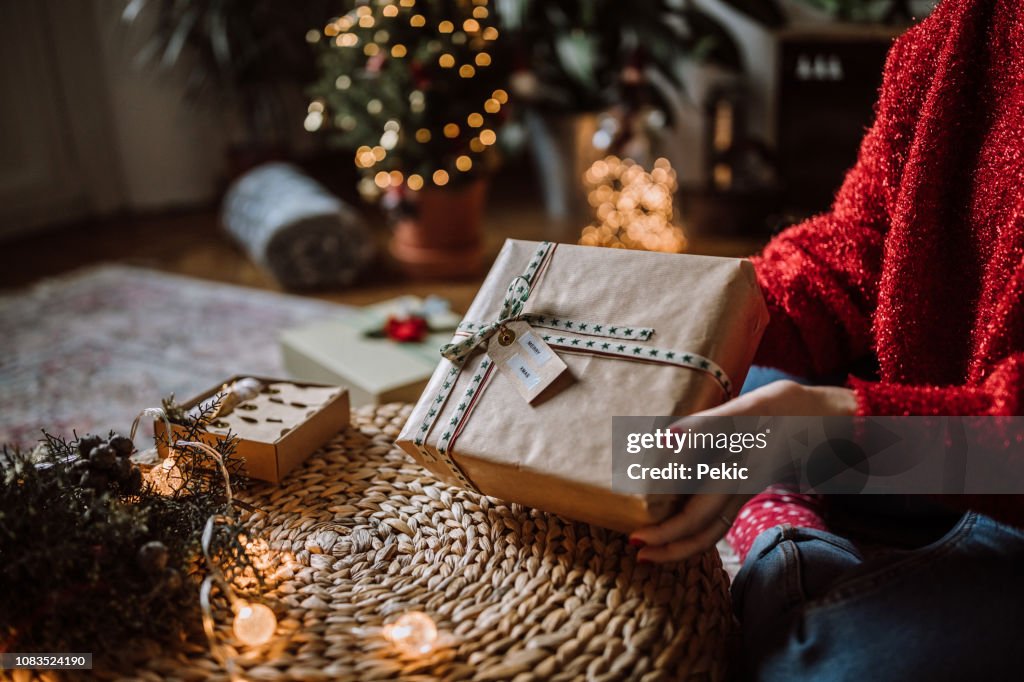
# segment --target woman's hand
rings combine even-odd
[[[713,547],[727,532],[741,507],[752,496],[721,494],[697,494],[689,498],[680,512],[658,524],[639,529],[631,534],[630,543],[644,546],[637,554],[640,561],[666,562],[682,560]],[[790,381],[776,381],[694,416],[833,416],[854,415],[858,406],[854,392],[847,388],[823,386],[806,386]]]
[[[661,523],[634,531],[630,536],[630,544],[642,546],[637,555],[639,561],[665,562],[679,561],[709,549],[726,534],[741,507],[752,495],[715,494],[696,494],[688,498],[682,510]]]
[[[805,386],[789,380],[780,380],[765,385],[714,408],[696,414],[693,416],[739,416],[743,415],[760,416],[851,416],[856,414],[857,402],[855,394],[851,389],[833,386]]]

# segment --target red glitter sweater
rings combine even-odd
[[[1021,414],[1024,407],[1024,5],[1017,0],[944,0],[928,18],[896,41],[888,58],[875,123],[863,141],[859,157],[837,195],[832,211],[786,230],[753,259],[772,315],[757,361],[805,376],[833,373],[872,351],[878,355],[881,381],[851,380],[862,414]]]
[[[1024,4],[1017,0],[943,0],[930,16],[895,42],[887,61],[876,119],[829,212],[784,231],[753,259],[772,315],[757,361],[808,377],[840,371],[858,358],[874,352],[880,364],[880,381],[850,380],[861,414],[1018,415],[1024,411]],[[1024,505],[1013,499],[963,500],[958,501],[1011,521],[1024,522]]]

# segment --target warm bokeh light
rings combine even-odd
[[[610,156],[594,162],[584,175],[584,181],[588,189],[588,202],[595,210],[596,222],[584,228],[579,243],[585,245],[679,253],[685,249],[686,240],[681,228],[674,221],[674,195],[677,189],[676,175],[667,159],[659,158],[650,173],[631,160]]]
[[[498,142],[496,130],[508,93],[485,78],[496,63],[495,46],[488,43],[499,38],[487,0],[471,0],[440,10],[421,11],[414,0],[378,0],[358,3],[343,16],[332,18],[308,36],[313,43],[323,41],[331,48],[356,48],[336,52],[339,63],[328,68],[327,92],[311,102],[302,125],[310,132],[325,129],[356,148],[353,159],[360,172],[359,191],[365,198],[375,199],[396,188],[418,191],[429,186],[441,187],[486,169]],[[399,67],[421,72],[395,102],[391,91],[377,87]],[[410,60],[405,68],[395,60]]]
[[[412,611],[402,615],[393,623],[385,627],[383,631],[384,636],[391,642],[401,655],[410,657],[424,655],[430,653],[437,644],[439,635],[435,622],[427,614],[417,611]]]
[[[243,602],[238,603],[233,623],[233,633],[238,640],[247,646],[257,646],[267,643],[273,636],[277,627],[277,618],[271,609],[264,604]]]

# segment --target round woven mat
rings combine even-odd
[[[724,679],[726,641],[733,630],[727,580],[715,551],[665,567],[638,564],[625,536],[441,484],[392,444],[409,411],[408,406],[396,404],[353,410],[351,426],[289,476],[281,487],[261,485],[241,496],[259,510],[248,517],[250,528],[288,563],[278,567],[264,598],[280,618],[276,638],[259,649],[232,648],[229,611],[220,613],[218,629],[246,679],[375,680],[639,680]],[[447,635],[448,645],[421,659],[402,659],[380,633],[380,627],[410,609],[428,612]],[[192,649],[151,659],[140,677],[210,678],[224,671],[202,647]]]

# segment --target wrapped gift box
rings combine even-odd
[[[511,240],[506,243],[434,374],[398,439],[398,445],[443,479],[490,495],[617,530],[628,531],[666,518],[679,502],[671,495],[621,495],[611,490],[612,416],[685,415],[723,403],[741,386],[769,318],[751,263],[745,260],[548,244]],[[515,376],[490,356],[501,354],[511,324],[524,339],[522,322],[529,322],[530,344],[541,338],[567,369],[531,402],[525,398]]]
[[[226,437],[229,432],[238,438],[236,454],[245,461],[245,471],[248,476],[273,483],[279,483],[285,475],[349,424],[350,408],[347,390],[336,386],[259,377],[254,377],[263,384],[263,391],[226,415],[216,418],[203,436],[204,442],[213,443]],[[225,392],[225,388],[244,377],[236,375],[181,404],[186,411]],[[154,424],[160,456],[166,458],[165,425],[161,419]],[[176,424],[171,424],[179,439],[185,434],[183,428]]]
[[[418,399],[437,364],[438,348],[450,340],[451,332],[431,333],[420,343],[400,343],[387,338],[374,338],[366,335],[367,330],[381,329],[390,315],[404,316],[409,310],[419,310],[424,302],[416,297],[406,296],[362,309],[348,318],[326,321],[283,332],[280,341],[282,354],[286,370],[297,379],[343,385],[348,388],[354,406],[392,402],[413,402]],[[460,319],[451,313],[440,313],[428,317],[432,328],[454,328]]]

